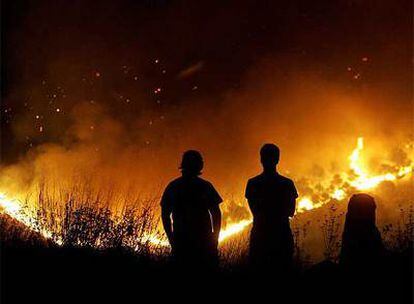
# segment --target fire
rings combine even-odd
[[[7,214],[16,220],[20,222],[32,230],[41,233],[45,238],[49,239],[53,236],[51,232],[43,229],[39,231],[39,230],[34,223],[32,218],[30,214],[28,214],[23,210],[21,202],[16,199],[8,199],[5,193],[0,193],[0,213],[5,213]],[[61,240],[57,238],[56,243],[60,244]]]
[[[385,181],[394,181],[402,178],[412,173],[413,169],[413,165],[394,167],[393,172],[389,172],[378,175],[369,175],[361,157],[364,147],[364,140],[362,136],[357,139],[357,146],[352,152],[349,157],[349,167],[352,174],[345,173],[341,175],[344,181],[354,189],[361,190],[366,190],[375,188],[381,183]],[[15,199],[8,198],[5,193],[0,193],[0,213],[6,213],[31,229],[40,232],[45,238],[51,238],[52,232],[45,230],[40,231],[34,224],[31,215],[24,211],[21,202]],[[318,208],[333,200],[342,201],[351,193],[347,192],[349,188],[338,187],[329,194],[328,199],[316,202],[307,196],[301,197],[297,203],[297,213],[301,213]],[[237,222],[228,224],[225,228],[221,230],[218,241],[222,242],[231,237],[239,233],[252,223],[252,219],[244,219]],[[148,234],[143,237],[142,242],[151,244],[158,247],[166,247],[170,245],[166,239],[154,234]],[[58,244],[62,242],[55,237],[55,240]]]
[[[310,198],[306,197],[304,197],[299,200],[297,208],[300,211],[304,211],[314,209],[314,204]]]
[[[364,147],[364,144],[363,137],[359,137],[357,140],[357,146],[353,151],[349,157],[350,163],[350,169],[354,171],[356,175],[361,176],[365,174],[363,169],[363,165],[361,159],[361,153]]]
[[[242,220],[236,223],[229,224],[229,225],[220,231],[219,240],[219,242],[222,242],[234,235],[239,233],[252,223],[251,219],[247,220]],[[161,247],[167,247],[169,246],[169,242],[165,239],[154,235],[148,234],[143,237],[142,241],[144,242],[148,242],[153,245]]]
[[[378,175],[371,175],[366,171],[368,171],[364,164],[361,156],[364,148],[364,137],[358,137],[356,147],[349,156],[349,166],[353,174],[343,174],[342,176],[345,181],[356,190],[369,190],[374,188],[384,181],[394,181],[404,177],[413,172],[413,165],[396,167],[394,173],[389,172]],[[297,212],[299,213],[318,208],[327,203],[332,199],[340,201],[346,198],[348,194],[345,188],[336,188],[329,196],[330,199],[324,201],[314,202],[308,197],[303,197],[298,201]]]
[[[342,189],[337,189],[331,194],[331,198],[335,199],[339,201],[344,199],[346,196],[346,192]]]
[[[34,231],[40,232],[45,238],[51,238],[52,233],[47,231],[38,231],[38,230],[33,223],[32,219],[29,215],[24,212],[21,204],[22,203],[15,199],[8,199],[5,193],[0,193],[0,212],[5,213],[12,217]],[[242,221],[228,225],[226,228],[222,229],[220,233],[219,240],[221,242],[227,239],[233,235],[238,233],[245,229],[249,225],[251,224],[252,220],[242,220]],[[164,238],[159,237],[158,235],[152,234],[147,234],[142,237],[141,242],[144,243],[149,243],[155,246],[160,247],[165,247],[169,246],[168,241]],[[57,243],[62,243],[58,239]]]
[[[236,223],[233,223],[229,225],[224,229],[223,229],[220,231],[219,240],[221,242],[238,233],[242,231],[248,226],[252,223],[252,220],[242,220]]]
[[[151,234],[147,234],[141,239],[142,243],[148,243],[157,247],[168,247],[169,245],[169,244],[168,240],[164,238],[160,238],[159,236]]]
[[[18,215],[21,208],[19,204],[14,200],[11,200],[7,199],[5,194],[4,193],[0,193],[0,204],[6,213],[15,218],[18,219]]]
[[[349,157],[350,161],[350,167],[357,177],[355,180],[350,181],[351,186],[359,190],[366,190],[371,189],[377,187],[381,183],[385,181],[393,181],[403,177],[407,175],[412,172],[412,166],[399,167],[397,173],[386,173],[381,175],[369,176],[365,169],[360,156],[362,151],[364,147],[364,141],[363,137],[359,137],[357,142],[357,146]]]

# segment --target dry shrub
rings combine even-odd
[[[396,252],[401,252],[409,250],[412,250],[414,242],[414,212],[413,205],[409,205],[408,209],[400,208],[400,216],[398,220],[395,224],[387,224],[382,227],[382,236],[385,246],[390,250]]]

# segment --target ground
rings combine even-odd
[[[174,269],[166,256],[156,258],[148,254],[138,254],[125,249],[98,250],[89,248],[72,248],[53,245],[44,240],[31,238],[20,242],[10,239],[2,241],[1,254],[2,276],[2,303],[19,303],[24,300],[29,301],[56,302],[69,297],[77,302],[97,302],[115,297],[117,303],[142,301],[148,298],[155,301],[168,300],[177,297],[198,300],[218,300],[267,302],[269,298],[276,301],[287,298],[291,302],[315,301],[322,302],[336,302],[344,300],[354,303],[388,299],[393,303],[412,303],[412,251],[393,253],[375,270],[366,271],[358,270],[354,272],[341,268],[338,264],[328,261],[321,262],[306,269],[298,269],[289,275],[280,276],[277,272],[264,273],[252,272],[244,263],[233,267],[223,267],[216,273],[202,273],[195,269],[190,272]]]

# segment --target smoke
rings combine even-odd
[[[293,63],[282,65],[289,57],[262,61],[245,74],[240,88],[228,90],[216,98],[211,97],[193,98],[169,109],[161,118],[154,119],[154,109],[143,112],[127,121],[123,121],[115,113],[128,110],[125,103],[114,108],[104,103],[94,104],[88,101],[77,101],[67,114],[63,124],[53,123],[47,128],[53,134],[60,134],[58,141],[44,143],[30,149],[18,164],[4,169],[2,176],[11,176],[15,183],[24,189],[44,179],[67,183],[77,177],[92,177],[104,186],[109,184],[117,188],[132,189],[139,193],[159,193],[168,181],[177,175],[181,154],[188,149],[199,149],[205,157],[204,176],[214,182],[224,195],[242,195],[246,179],[260,172],[258,151],[264,142],[273,142],[281,147],[280,171],[294,178],[306,177],[323,179],[328,173],[346,171],[348,166],[348,157],[358,136],[365,136],[368,147],[378,159],[387,159],[394,148],[409,141],[412,122],[411,105],[404,100],[398,102],[385,88],[375,91],[372,87],[355,89],[351,80],[329,80],[317,73],[318,67],[299,67]],[[408,156],[400,151],[399,163],[407,162]],[[7,188],[10,178],[3,178],[2,186]],[[18,121],[14,130],[23,129]],[[135,100],[141,104],[147,104],[148,100]],[[40,105],[43,100],[32,100]]]

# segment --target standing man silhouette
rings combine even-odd
[[[293,238],[289,222],[289,217],[293,217],[295,210],[297,194],[293,181],[283,176],[278,173],[276,167],[279,161],[280,150],[275,144],[265,144],[260,151],[261,163],[263,167],[263,172],[259,175],[250,179],[247,184],[245,195],[248,201],[249,206],[253,215],[253,225],[250,238],[250,260],[253,267],[261,269],[278,267],[282,270],[289,270],[292,265],[293,252],[294,248]]]
[[[221,227],[221,213],[219,205],[222,201],[222,199],[211,183],[199,177],[203,168],[203,160],[201,155],[198,151],[190,150],[184,153],[182,159],[181,168],[182,176],[169,183],[164,192],[161,200],[162,214],[162,220],[165,231],[171,246],[174,260],[181,266],[192,266],[195,264],[204,268],[217,266],[218,258],[218,250],[217,250],[219,234]]]

